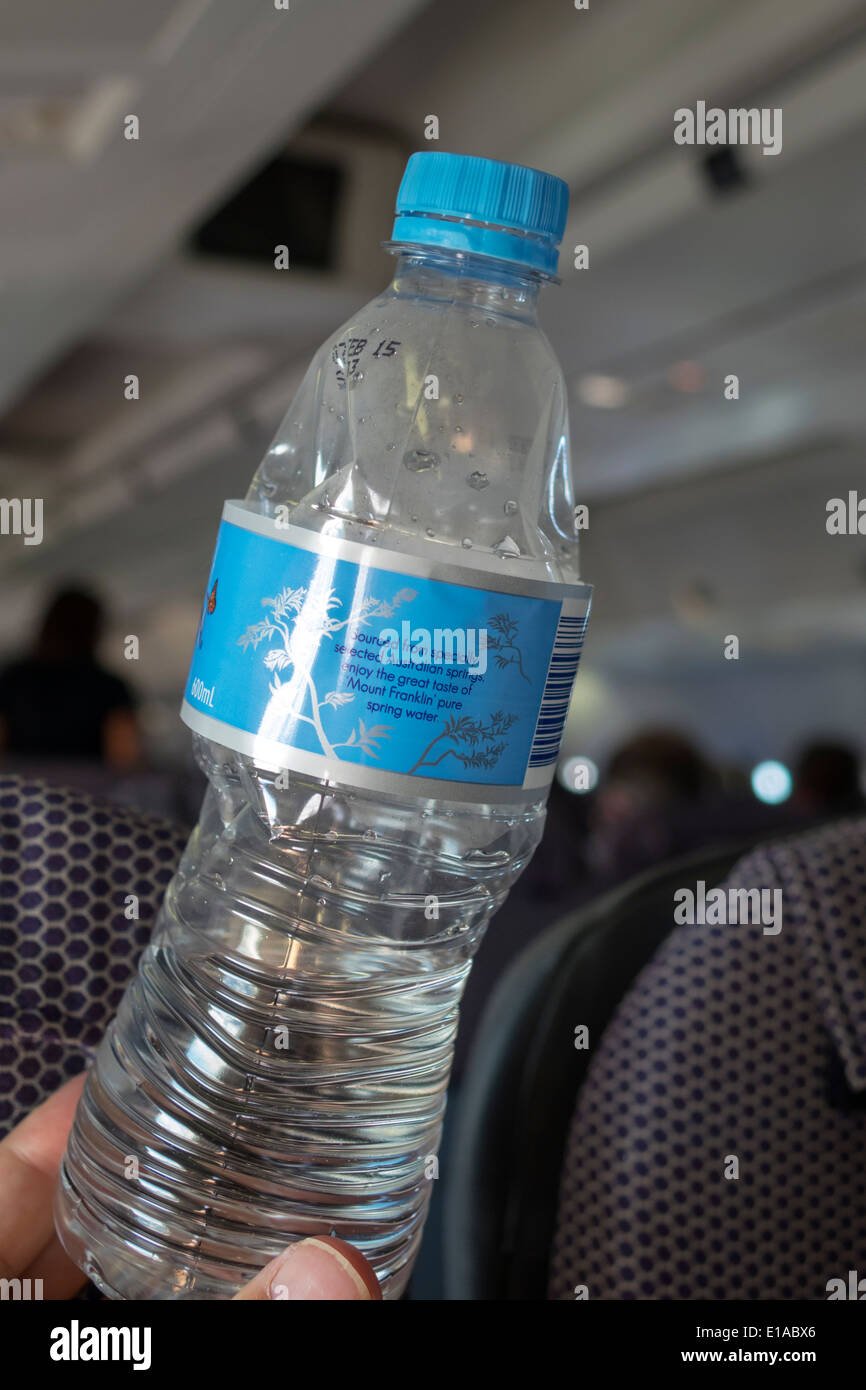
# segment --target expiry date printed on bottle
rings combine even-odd
[[[356,378],[358,374],[359,362],[367,347],[371,345],[372,351],[367,355],[375,360],[395,356],[398,348],[401,344],[400,340],[387,338],[371,339],[360,337],[353,337],[336,343],[330,355],[336,367],[336,378],[339,385],[345,387],[347,378]]]

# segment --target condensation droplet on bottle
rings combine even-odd
[[[372,828],[368,828],[363,833],[362,839],[368,842],[376,841],[378,838],[377,832]]]
[[[418,473],[428,471],[438,466],[440,460],[438,455],[423,449],[418,449],[405,453],[403,460],[404,466],[410,471]]]
[[[464,401],[464,396],[461,394],[456,394],[454,398],[456,404],[462,404]]]
[[[426,535],[431,538],[435,538],[435,533],[433,529],[427,526],[426,531]]]
[[[328,409],[329,413],[335,413],[335,409],[333,406],[329,406]]]
[[[352,380],[356,382],[360,382],[364,380],[364,372],[357,372]]]
[[[363,425],[367,423],[370,417],[361,415],[359,419],[358,423]]]
[[[464,549],[468,549],[472,548],[473,543],[471,539],[465,536],[462,541],[462,546]]]
[[[491,326],[496,326],[496,319],[492,317],[487,317],[485,320],[486,325]]]
[[[493,548],[493,553],[502,558],[515,558],[519,557],[521,553],[519,547],[512,537],[505,535]]]
[[[518,505],[516,501],[509,499],[504,503],[503,510],[506,515],[512,515],[516,513],[518,509]]]
[[[397,446],[392,442],[386,444],[386,450],[390,452],[394,450]]]
[[[272,481],[263,481],[260,485],[260,490],[263,495],[268,497],[273,496],[276,491],[276,484]]]
[[[454,432],[457,433],[463,433],[463,429],[461,426],[457,425],[454,428]]]
[[[481,325],[479,320],[470,320],[470,326],[474,328]]]
[[[418,520],[418,519],[417,515],[410,515],[410,520],[413,524],[417,524]]]
[[[478,491],[482,490],[489,485],[489,479],[486,473],[476,470],[467,477],[467,482],[469,486]]]

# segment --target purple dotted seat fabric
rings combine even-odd
[[[114,1013],[151,932],[158,907],[179,860],[188,832],[154,818],[106,803],[79,792],[0,773],[0,1135],[5,1134],[37,1104],[88,1063]],[[137,919],[126,915],[130,894],[138,898]]]
[[[783,890],[780,934],[765,935],[760,925],[677,926],[623,1001],[600,1042],[576,1106],[566,1150],[548,1292],[556,1299],[827,1299],[828,1281],[866,1272],[866,820],[823,828],[799,839],[765,848],[741,861],[725,886]],[[725,1177],[731,1157],[739,1159],[739,1178]]]

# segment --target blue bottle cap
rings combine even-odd
[[[446,247],[523,264],[549,274],[556,274],[559,246],[566,223],[569,193],[567,184],[559,178],[532,168],[479,157],[436,151],[422,151],[410,156],[397,196],[393,240]]]

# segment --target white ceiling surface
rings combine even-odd
[[[269,0],[0,0],[0,206],[4,207],[0,238],[3,332],[0,348],[0,405],[8,403],[39,369],[103,318],[121,293],[168,253],[191,222],[322,102],[339,82],[417,8],[421,0],[366,0],[354,23],[346,23],[346,0],[291,0],[290,10],[277,10]],[[72,153],[58,147],[58,137],[27,140],[26,118],[47,125],[82,119],[93,139],[74,142]],[[16,104],[21,114],[18,148],[3,136],[2,113],[13,130]],[[122,121],[130,112],[140,119],[140,139],[125,140]],[[108,106],[105,119],[97,119],[89,108]]]
[[[221,500],[242,490],[313,346],[374,289],[381,261],[331,280],[291,272],[275,291],[273,276],[197,264],[173,252],[181,231],[317,106],[396,147],[423,147],[424,117],[439,115],[441,147],[534,163],[570,179],[573,209],[564,245],[590,244],[590,270],[577,272],[563,254],[561,288],[545,291],[544,321],[572,385],[572,437],[581,494],[591,505],[584,572],[598,587],[588,662],[622,685],[655,672],[714,671],[721,635],[736,631],[755,658],[783,661],[796,649],[859,650],[865,636],[863,539],[825,535],[825,500],[866,484],[866,185],[866,5],[834,0],[595,0],[585,13],[560,0],[435,0],[428,4],[291,0],[290,15],[225,0],[138,4],[0,1],[0,78],[11,73],[16,90],[100,86],[84,130],[95,145],[88,159],[35,154],[2,158],[4,102],[0,101],[0,270],[5,331],[0,352],[0,398],[8,401],[53,356],[95,330],[117,349],[120,373],[157,344],[184,357],[175,379],[137,404],[134,433],[122,408],[64,457],[26,464],[46,493],[76,482],[65,525],[28,553],[0,542],[7,597],[0,641],[32,611],[38,583],[85,569],[102,578],[120,612],[152,635],[153,658],[140,678],[159,690],[182,678]],[[727,199],[712,198],[699,176],[696,153],[673,144],[673,111],[700,98],[722,105],[782,106],[784,147],[778,158],[745,152],[750,188]],[[629,391],[623,410],[592,410],[581,404],[575,383],[590,371],[621,376]],[[136,87],[117,109],[141,114],[141,142],[97,138],[100,116],[124,81]],[[667,372],[683,359],[701,363],[707,382],[695,395],[673,389]],[[741,378],[741,400],[724,401],[721,381],[731,371]],[[703,607],[681,602],[695,584],[707,592]],[[25,461],[6,457],[5,475],[20,481]]]

